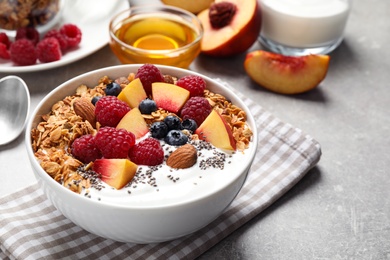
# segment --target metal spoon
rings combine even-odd
[[[20,78],[16,76],[6,76],[0,80],[0,145],[4,145],[11,142],[19,136],[23,130],[26,123],[29,111],[30,103],[30,96],[28,88],[25,82]]]

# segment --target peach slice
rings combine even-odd
[[[119,99],[125,102],[132,108],[138,107],[139,103],[147,97],[147,95],[142,84],[142,83],[139,78],[137,78],[132,81],[122,90],[118,96],[118,100]]]
[[[200,0],[192,1],[174,0],[161,0],[164,4],[173,6],[181,8],[193,13],[196,14],[203,10],[208,8],[214,1],[215,0]]]
[[[243,52],[250,48],[257,40],[261,27],[261,14],[259,5],[257,0],[248,0],[244,1],[236,0],[216,0],[214,4],[211,5],[209,9],[204,10],[198,14],[198,17],[201,21],[204,28],[204,35],[201,42],[201,49],[202,53],[212,56],[219,57],[225,57],[235,55]],[[230,12],[230,16],[225,14]],[[230,17],[222,19],[221,17]]]
[[[93,165],[93,170],[101,175],[101,179],[106,183],[116,189],[120,189],[124,187],[128,183],[132,180],[136,173],[138,166],[129,160],[127,159],[96,159]]]
[[[227,123],[223,117],[215,110],[212,110],[208,117],[205,120],[196,130],[195,132],[199,137],[199,139],[209,142],[216,147],[221,149],[232,150],[236,150],[236,143],[232,133],[231,127]]]
[[[158,107],[166,110],[173,113],[178,113],[188,99],[189,99],[190,93],[189,91],[176,85],[168,83],[160,82],[152,83],[152,96]]]
[[[145,134],[149,132],[149,129],[146,122],[139,109],[137,107],[132,109],[128,112],[125,115],[120,121],[116,127],[118,129],[124,129],[134,134],[137,139],[145,135]]]
[[[244,62],[244,66],[247,74],[257,83],[267,89],[277,93],[286,94],[296,94],[308,91],[316,87],[325,77],[327,73],[330,59],[329,55],[320,55],[292,56],[286,56],[261,50],[259,50],[248,53]]]

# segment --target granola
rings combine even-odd
[[[47,23],[52,20],[59,10],[59,0],[20,0],[14,1],[4,0],[0,0],[0,28],[8,30],[14,30],[25,27],[30,26],[34,27],[39,25],[43,25]]]

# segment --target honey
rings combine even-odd
[[[140,15],[128,18],[122,21],[120,26],[113,33],[119,41],[126,44],[128,48],[124,48],[117,41],[111,40],[110,45],[112,49],[122,63],[148,63],[168,65],[178,67],[187,68],[195,57],[200,53],[200,46],[199,33],[193,25],[183,20],[177,19],[171,15]]]

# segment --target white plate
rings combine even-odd
[[[109,33],[108,28],[111,17],[123,10],[129,8],[129,4],[127,0],[74,0],[70,1],[66,1],[64,8],[62,17],[57,26],[58,27],[66,23],[72,23],[77,25],[82,31],[82,40],[78,48],[66,52],[59,61],[47,63],[38,63],[34,65],[26,66],[16,66],[10,61],[0,59],[0,72],[9,73],[32,72],[55,68],[74,62],[87,56],[105,46],[109,40]]]

